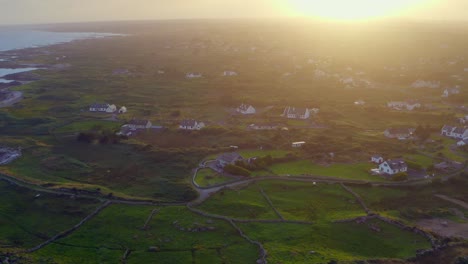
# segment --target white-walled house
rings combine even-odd
[[[416,80],[411,86],[414,88],[431,88],[435,89],[440,87],[440,82],[432,81]]]
[[[373,155],[371,158],[371,162],[378,164],[381,164],[384,160],[384,158],[380,155]]]
[[[179,128],[179,129],[186,130],[200,130],[205,127],[205,124],[203,122],[199,122],[195,120],[184,120],[180,123]]]
[[[459,87],[455,87],[453,88],[449,88],[445,89],[442,95],[442,97],[446,98],[450,96],[451,95],[455,95],[460,93],[460,91]]]
[[[291,146],[294,148],[299,148],[305,145],[307,143],[304,141],[301,141],[297,142],[293,142]]]
[[[233,71],[224,71],[223,74],[223,76],[227,77],[232,76],[237,76],[238,74],[237,72]]]
[[[195,78],[201,78],[203,75],[200,73],[187,73],[186,76],[186,78],[190,79]]]
[[[461,147],[467,145],[468,145],[468,138],[466,138],[457,142],[457,146]]]
[[[147,120],[142,120],[132,119],[127,125],[129,128],[134,129],[146,129],[151,128],[152,124],[151,121]]]
[[[298,108],[287,106],[289,107],[286,107],[282,115],[282,116],[287,118],[290,119],[307,119],[309,118],[311,114],[311,110],[307,108]],[[314,109],[314,113],[318,113],[319,109],[315,108]]]
[[[113,104],[104,104],[94,103],[96,104],[92,104],[89,108],[89,111],[92,112],[101,112],[112,113],[116,111],[117,111],[117,107]]]
[[[129,110],[124,106],[123,106],[119,109],[118,113],[123,114],[127,112]]]
[[[409,101],[391,101],[387,103],[387,106],[390,108],[397,110],[402,110],[407,109],[405,110],[411,111],[422,106],[421,105],[418,101],[411,100],[407,100]]]
[[[385,161],[379,165],[379,170],[381,174],[394,175],[398,173],[405,172],[407,172],[408,167],[405,161],[401,159],[396,159],[394,160],[389,160]]]
[[[411,138],[415,130],[414,128],[390,128],[384,131],[384,135],[388,138],[396,138],[401,140],[405,140],[406,139]]]
[[[246,115],[252,114],[256,114],[256,110],[252,105],[248,105],[243,103],[236,109],[236,112]]]
[[[445,126],[441,129],[441,135],[444,136],[453,138],[458,139],[467,139],[468,137],[468,128],[466,127],[455,127],[447,125],[443,125]]]

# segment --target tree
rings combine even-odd
[[[251,174],[251,172],[250,171],[246,169],[236,165],[229,164],[224,167],[224,171],[230,174],[242,176],[250,176]]]
[[[409,178],[408,177],[407,173],[403,172],[399,172],[401,173],[398,173],[392,176],[392,181],[405,181]]]

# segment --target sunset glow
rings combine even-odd
[[[426,0],[394,0],[390,1],[386,0],[329,0],[325,1],[321,0],[288,0],[291,8],[298,15],[318,17],[322,18],[338,20],[358,20],[384,17],[397,15],[401,14],[407,10],[431,2]]]

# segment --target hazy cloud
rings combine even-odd
[[[284,10],[288,0],[0,0],[0,24],[64,22],[79,21],[133,20],[146,19],[198,18],[267,17],[277,17],[294,15]],[[426,0],[432,4],[417,10],[410,10],[407,15],[418,18],[435,19],[468,19],[468,0]]]

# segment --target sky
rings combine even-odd
[[[315,17],[330,19],[372,19],[378,17],[402,17],[415,19],[456,20],[468,20],[468,0],[0,0],[0,25],[9,24],[27,24],[73,22],[100,21],[133,20],[171,19],[190,18],[235,18],[294,17],[298,16]]]

